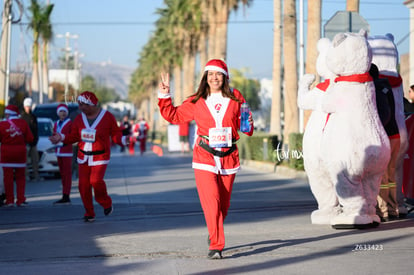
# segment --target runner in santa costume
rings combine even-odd
[[[230,88],[227,66],[222,60],[213,59],[207,63],[199,86],[197,91],[180,105],[176,107],[172,105],[169,84],[169,74],[161,75],[162,80],[159,86],[159,104],[161,115],[172,124],[179,124],[195,120],[197,127],[197,137],[193,153],[193,161],[192,166],[195,170],[196,185],[209,233],[209,248],[208,259],[222,259],[222,251],[225,245],[223,222],[227,215],[235,175],[240,168],[239,155],[236,142],[239,138],[238,130],[240,123],[240,106],[245,100],[238,90]],[[250,137],[253,133],[253,121],[250,115],[251,132],[247,133]]]
[[[140,144],[140,154],[143,155],[143,154],[146,150],[146,144],[147,134],[150,127],[143,117],[142,117],[138,123],[137,122],[138,128],[138,130],[139,134],[137,139],[139,140]]]
[[[14,206],[14,188],[13,183],[15,174],[16,182],[16,187],[17,197],[16,206],[26,206],[25,190],[26,178],[25,179],[26,157],[26,144],[33,142],[34,137],[26,121],[20,118],[18,107],[14,105],[8,105],[5,110],[5,119],[0,122],[0,132],[1,154],[1,164],[3,168],[3,176],[6,199],[5,206]]]
[[[62,198],[54,203],[59,205],[66,204],[70,204],[70,196],[72,181],[72,169],[71,169],[73,153],[72,144],[64,144],[66,145],[56,147],[56,154],[61,177],[62,185]],[[54,127],[54,131],[61,134],[66,135],[71,131],[72,123],[69,117],[69,110],[67,104],[59,104],[57,108],[57,113],[59,120],[55,122]]]
[[[127,145],[127,136],[122,137],[122,132],[118,125],[114,116],[109,112],[102,109],[98,106],[98,100],[95,94],[89,91],[85,91],[79,95],[77,99],[81,113],[74,120],[71,130],[68,134],[54,133],[50,140],[55,144],[61,141],[65,144],[70,144],[78,142],[78,155],[77,159],[79,170],[79,190],[85,209],[84,222],[93,222],[95,218],[95,214],[93,204],[92,187],[95,195],[95,199],[104,209],[104,214],[107,215],[111,214],[113,210],[112,201],[108,194],[104,178],[105,172],[110,159],[111,140],[118,145]]]

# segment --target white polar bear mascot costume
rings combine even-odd
[[[404,94],[402,80],[397,70],[399,60],[399,56],[397,48],[394,42],[394,38],[392,34],[388,34],[384,35],[380,35],[369,37],[368,42],[372,49],[372,54],[373,56],[372,63],[376,64],[379,70],[380,78],[387,78],[391,84],[393,92],[395,105],[395,117],[398,126],[400,138],[400,147],[396,161],[396,172],[395,176],[396,180],[396,190],[398,207],[397,212],[400,217],[406,216],[408,211],[404,203],[404,196],[402,192],[403,174],[403,167],[404,157],[408,148],[408,136],[405,122],[403,98]]]
[[[322,165],[321,143],[323,130],[330,116],[321,110],[321,104],[326,91],[330,83],[336,76],[327,68],[326,61],[326,55],[331,43],[328,38],[321,38],[317,43],[318,57],[316,63],[316,69],[318,74],[325,79],[320,83],[316,87],[309,91],[309,87],[314,80],[314,76],[310,74],[304,75],[300,81],[298,95],[298,108],[305,110],[313,110],[306,125],[303,138],[303,151],[304,165],[311,190],[318,204],[318,209],[312,212],[311,217],[312,224],[329,224],[332,217],[338,211],[338,201],[332,180],[330,180],[329,175]]]
[[[341,207],[341,212],[330,220],[332,227],[338,229],[371,227],[380,223],[380,219],[376,214],[376,200],[379,190],[381,178],[386,168],[390,158],[390,144],[386,133],[381,123],[376,106],[375,88],[372,77],[368,73],[372,59],[371,50],[368,44],[365,31],[361,30],[360,34],[350,33],[340,33],[335,36],[328,51],[326,61],[328,67],[334,74],[338,75],[330,85],[324,97],[322,104],[322,110],[331,114],[322,134],[322,149],[323,165],[329,172],[330,181],[334,182],[336,193]]]

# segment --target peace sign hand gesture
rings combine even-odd
[[[169,74],[167,73],[165,74],[161,73],[161,82],[159,84],[159,89],[162,94],[168,94],[170,90],[169,83]]]

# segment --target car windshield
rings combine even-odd
[[[39,136],[45,136],[49,137],[50,136],[54,133],[53,132],[52,124],[48,122],[39,121],[38,124],[38,132]]]

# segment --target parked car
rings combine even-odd
[[[49,118],[45,118],[39,117],[37,118],[38,124],[38,128],[39,140],[37,146],[39,157],[39,174],[44,175],[51,175],[55,176],[59,175],[59,169],[56,155],[55,150],[55,145],[52,144],[49,138],[53,133],[53,121]],[[28,163],[28,167],[29,171],[32,169],[31,160],[29,159]]]
[[[39,118],[44,117],[49,118],[54,122],[58,120],[57,111],[56,113],[57,107],[58,105],[62,103],[63,102],[57,102],[53,103],[49,103],[36,105],[33,110],[33,113]],[[78,110],[78,105],[79,104],[70,102],[70,103],[66,104],[68,105],[69,113],[69,117],[73,120],[80,112],[79,108]]]

